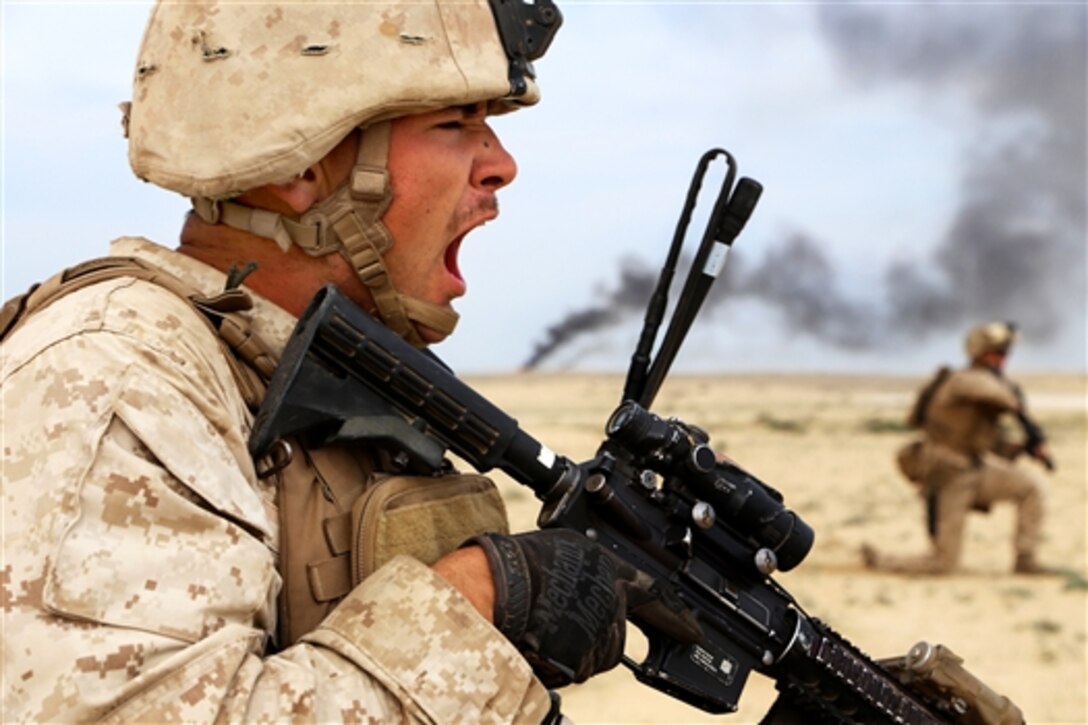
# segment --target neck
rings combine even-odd
[[[312,258],[294,244],[284,253],[272,240],[220,224],[210,224],[190,213],[182,230],[178,251],[226,273],[234,265],[241,267],[252,261],[258,266],[245,280],[243,285],[296,317],[300,316],[316,292],[327,283],[334,283],[348,296],[365,307],[369,307],[369,295],[349,264],[339,253]]]
[[[977,360],[973,363],[975,367],[983,368],[999,376],[1003,375],[1003,361],[997,361],[984,357]]]

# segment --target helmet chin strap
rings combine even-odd
[[[285,252],[294,243],[312,257],[339,251],[350,262],[363,284],[367,286],[376,307],[376,313],[383,323],[415,347],[426,346],[415,324],[423,325],[445,336],[451,334],[459,318],[458,314],[447,308],[397,292],[381,256],[392,247],[394,240],[381,219],[393,197],[387,166],[391,122],[383,121],[367,127],[362,132],[355,165],[348,180],[331,195],[294,220],[275,212],[247,207],[233,202],[201,198],[191,199],[197,216],[212,224],[219,223],[274,240]]]

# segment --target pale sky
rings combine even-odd
[[[1085,115],[1086,13],[1081,3],[839,4],[560,2],[566,22],[537,68],[543,99],[540,105],[493,121],[498,133],[519,162],[519,178],[500,194],[501,218],[467,237],[460,262],[469,286],[458,331],[435,350],[460,372],[515,371],[549,338],[547,329],[589,308],[613,309],[623,263],[657,274],[697,160],[710,147],[725,147],[766,190],[713,295],[677,359],[677,368],[727,372],[757,370],[928,373],[940,363],[962,361],[962,334],[970,322],[1011,318],[1026,335],[1009,369],[1085,371],[1086,363]],[[129,98],[131,74],[149,5],[142,3],[3,1],[3,298],[65,266],[105,252],[110,238],[138,234],[173,247],[187,201],[135,179],[128,168],[117,103]],[[541,361],[541,369],[625,370],[642,318],[642,303],[563,343]],[[692,251],[703,230],[698,215],[688,243]]]

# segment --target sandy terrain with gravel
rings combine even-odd
[[[901,424],[922,378],[742,375],[671,377],[652,409],[704,427],[714,444],[785,495],[785,504],[801,515],[816,532],[816,545],[802,565],[775,578],[810,612],[877,659],[903,654],[918,640],[942,643],[962,657],[970,670],[1021,707],[1029,723],[1088,723],[1086,652],[1088,581],[1086,577],[1086,414],[1088,379],[1077,375],[1020,375],[1033,413],[1048,431],[1058,468],[1048,479],[1048,518],[1041,559],[1064,570],[1061,576],[1036,578],[1011,575],[1013,511],[1009,505],[995,507],[991,515],[973,515],[968,525],[963,572],[943,578],[905,578],[868,572],[861,567],[857,549],[864,541],[902,550],[922,550],[926,544],[919,499],[894,466],[893,453],[911,434]],[[468,382],[555,451],[578,461],[592,457],[622,387],[622,377],[536,374],[468,378]],[[773,682],[753,674],[733,716],[710,716],[642,686],[623,667],[563,692],[565,712],[577,723],[696,722],[756,723],[774,698]],[[497,472],[515,529],[532,528],[539,505],[530,492]]]

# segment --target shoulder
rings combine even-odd
[[[48,458],[51,466],[70,462],[63,475],[85,468],[104,437],[123,437],[133,449],[143,447],[151,451],[160,466],[223,510],[232,510],[233,502],[243,496],[247,511],[260,509],[241,488],[249,486],[252,464],[244,441],[252,417],[235,377],[230,356],[209,321],[188,300],[156,284],[122,276],[81,288],[34,312],[4,343],[2,353],[4,406],[13,415],[6,430],[28,458]]]
[[[959,399],[1010,408],[1015,407],[1017,403],[1015,391],[1007,381],[988,370],[980,368],[967,368],[953,372],[950,376],[947,386],[951,395]]]
[[[116,346],[162,354],[184,349],[209,351],[218,349],[217,334],[200,312],[186,299],[160,285],[133,277],[122,276],[79,288],[61,296],[43,308],[34,311],[4,342],[7,369],[16,368],[55,346],[77,346],[83,357],[94,357],[96,346],[93,341],[110,338]]]
[[[238,390],[229,354],[206,317],[179,294],[154,283],[130,277],[118,277],[73,291],[32,314],[4,342],[1,358],[4,380],[25,393],[35,389],[47,396],[50,389],[80,390],[104,404],[139,379],[156,388],[176,391],[205,411],[230,410],[233,417],[244,417],[245,405]]]
[[[951,372],[947,379],[947,384],[948,388],[960,393],[967,392],[980,386],[985,386],[989,384],[988,378],[992,378],[992,375],[974,368],[963,368]]]

